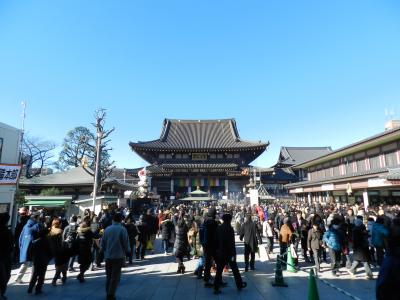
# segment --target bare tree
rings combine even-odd
[[[106,114],[106,110],[101,108],[96,110],[94,116],[97,122],[92,124],[96,129],[96,138],[100,139],[98,144],[99,146],[99,157],[98,180],[99,178],[98,187],[101,188],[104,181],[112,172],[115,167],[114,165],[115,161],[110,161],[110,156],[109,152],[113,149],[108,145],[111,141],[110,137],[109,139],[110,134],[115,130],[114,126],[112,129],[106,130],[104,129]],[[88,145],[91,150],[88,155],[89,160],[95,163],[97,154],[97,143],[94,145],[90,144]],[[83,166],[86,172],[93,176],[95,175],[95,165],[91,165],[89,169],[84,163]]]
[[[22,147],[22,162],[24,166],[24,171],[23,175],[27,178],[31,178],[37,176],[41,174],[43,169],[51,164],[50,160],[54,157],[53,151],[56,147],[55,143],[48,141],[44,141],[37,138],[31,137],[26,135],[23,140]]]

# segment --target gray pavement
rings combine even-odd
[[[185,262],[186,268],[186,274],[176,274],[177,265],[172,255],[166,256],[160,253],[161,243],[157,239],[156,248],[160,250],[153,255],[147,255],[145,261],[135,261],[133,266],[128,266],[123,269],[123,273],[117,293],[117,299],[121,300],[130,299],[138,299],[142,300],[151,299],[163,300],[172,299],[208,299],[277,299],[298,300],[307,299],[308,285],[308,274],[304,272],[291,273],[284,270],[283,275],[288,287],[272,287],[271,283],[274,279],[274,274],[276,251],[268,261],[265,251],[261,251],[260,256],[256,255],[256,270],[244,273],[243,244],[237,241],[238,256],[237,260],[244,280],[248,283],[248,287],[239,292],[236,290],[232,274],[224,273],[224,280],[228,281],[228,286],[222,289],[222,294],[215,296],[211,288],[204,288],[202,280],[198,280],[193,274],[195,260]],[[79,300],[88,299],[92,300],[105,299],[105,278],[104,269],[87,272],[85,283],[79,283],[76,278],[77,273],[69,273],[69,277],[65,285],[60,284],[56,287],[51,286],[51,280],[54,273],[54,265],[49,265],[44,288],[44,294],[37,296],[27,294],[27,284],[31,273],[25,275],[23,284],[12,283],[17,270],[13,270],[7,294],[9,300],[33,299],[54,300]],[[370,300],[375,299],[375,280],[366,280],[361,266],[358,271],[356,277],[352,277],[346,273],[343,267],[341,277],[333,278],[327,264],[322,264],[323,270],[320,277],[357,297],[362,300]],[[347,296],[318,281],[317,282],[320,299],[328,300],[351,299]],[[373,276],[377,277],[376,269]]]

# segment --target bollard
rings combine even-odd
[[[275,271],[275,280],[276,281],[272,282],[272,286],[281,287],[288,287],[288,285],[284,282],[282,270],[281,261],[281,256],[279,255],[278,254],[277,259]]]
[[[287,256],[287,265],[286,270],[290,272],[297,272],[297,271],[294,266],[294,260],[291,253],[290,247],[288,247]]]
[[[319,300],[319,296],[317,287],[316,280],[314,276],[314,272],[312,268],[310,271],[310,272],[308,284],[308,300]]]

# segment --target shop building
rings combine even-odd
[[[320,202],[341,202],[351,204],[355,202],[363,203],[367,206],[384,203],[389,204],[400,203],[400,127],[391,127],[383,132],[308,161],[295,165],[294,169],[304,169],[306,176],[306,180],[286,185],[290,193],[298,199],[311,203]]]

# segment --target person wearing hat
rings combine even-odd
[[[27,270],[29,266],[32,259],[30,251],[30,248],[33,240],[37,238],[40,230],[42,226],[39,222],[40,216],[40,211],[32,213],[30,218],[27,222],[22,231],[20,235],[19,241],[19,245],[20,253],[19,260],[21,264],[20,268],[16,276],[15,281],[17,283],[22,283],[22,278]]]
[[[8,213],[0,213],[0,240],[2,241],[0,245],[0,299],[2,300],[6,299],[5,293],[7,288],[7,285],[11,275],[11,271],[12,259],[11,257],[13,249],[13,236],[11,230],[7,226],[8,220],[9,222],[10,217]]]
[[[220,291],[219,287],[223,285],[222,278],[222,273],[225,266],[229,264],[230,267],[234,276],[235,281],[238,291],[246,287],[248,283],[243,282],[237,265],[236,258],[236,251],[235,242],[234,231],[231,225],[232,218],[232,214],[225,214],[222,216],[223,224],[219,225],[216,231],[216,258],[217,268],[216,275],[214,281],[214,293],[219,295]]]

